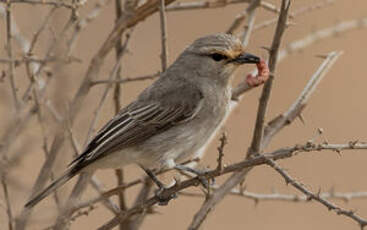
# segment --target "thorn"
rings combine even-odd
[[[321,55],[322,54],[318,55],[315,55],[315,57],[323,59],[325,59],[329,56],[327,55],[323,55],[325,54]]]
[[[6,77],[6,72],[4,71],[2,71],[0,78],[0,82],[4,82],[4,78]]]
[[[303,115],[301,113],[297,116],[302,123],[304,125],[305,125],[305,121]]]
[[[351,141],[348,143],[351,149],[352,147],[352,149],[355,148],[356,144],[360,141],[358,140],[354,141]]]
[[[271,48],[269,47],[262,46],[259,48],[261,48],[267,51],[267,52],[271,52]]]
[[[317,193],[316,194],[317,197],[320,198],[321,191],[321,187],[319,187],[319,189]]]
[[[179,186],[181,183],[181,179],[177,174],[176,176],[175,174],[174,179],[175,182],[173,186]]]
[[[259,203],[259,199],[257,198],[252,199],[254,200],[254,206],[257,207]]]
[[[286,26],[287,28],[293,26],[297,25],[297,23],[290,21],[289,20],[286,24]]]

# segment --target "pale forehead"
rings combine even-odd
[[[220,52],[234,57],[243,52],[244,49],[239,39],[234,36],[227,34],[213,34],[215,35],[211,35],[200,38],[194,41],[192,45],[189,48],[191,51],[205,54],[206,53]]]

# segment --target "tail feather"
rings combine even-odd
[[[26,208],[31,208],[33,207],[42,200],[57,189],[58,188],[63,185],[70,179],[74,176],[75,176],[78,170],[74,170],[76,169],[72,167],[73,168],[69,168],[64,174],[54,181],[47,187],[43,190],[34,196],[32,199],[28,201],[25,205]]]

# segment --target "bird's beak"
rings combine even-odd
[[[240,64],[251,63],[256,64],[260,62],[260,58],[254,55],[247,53],[243,53],[236,57],[237,58],[232,59],[232,61],[237,63]]]

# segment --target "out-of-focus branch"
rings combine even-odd
[[[12,3],[22,4],[40,5],[49,5],[57,7],[62,7],[70,9],[76,9],[74,8],[78,5],[70,4],[68,4],[63,1],[55,0],[11,0]],[[6,0],[1,0],[1,2],[4,2],[8,0]]]
[[[6,205],[6,211],[8,218],[8,228],[9,230],[13,230],[13,217],[11,203],[10,201],[8,188],[7,183],[6,175],[4,174],[1,175],[1,182],[3,189],[4,197]]]
[[[212,1],[208,1],[204,0],[204,1],[182,2],[177,2],[167,7],[167,11],[175,11],[188,10],[209,9],[219,8],[224,7],[230,5],[244,3],[250,3],[253,1],[251,0],[230,0],[224,1],[220,0]],[[279,13],[279,9],[276,6],[269,2],[264,1],[260,1],[260,6],[266,10],[275,13]]]
[[[311,33],[305,37],[296,41],[294,41],[288,44],[285,49],[281,50],[279,53],[279,60],[283,59],[287,56],[296,52],[298,52],[316,42],[333,36],[337,36],[339,34],[343,34],[347,31],[355,29],[367,28],[367,17],[348,21],[344,21],[337,24]]]
[[[69,220],[72,214],[72,208],[76,199],[83,191],[86,187],[87,183],[91,176],[86,174],[79,177],[78,181],[74,187],[73,190],[64,207],[64,210],[62,210],[57,218],[54,228],[55,230],[60,229],[64,229],[65,225]],[[96,122],[101,111],[101,109],[111,88],[113,84],[111,83],[105,86],[106,87],[101,98],[99,103],[94,113],[94,117],[91,123],[88,133],[86,143],[87,143],[92,135],[94,128]],[[124,56],[130,36],[128,34],[122,50],[117,58],[116,63],[110,75],[110,80],[113,80],[116,76],[117,72],[120,67],[121,62],[121,58]]]
[[[108,5],[111,0],[99,0],[95,5],[95,7],[83,18],[78,21],[75,26],[71,36],[69,40],[67,42],[67,47],[68,51],[66,52],[69,57],[73,50],[77,40],[82,31],[93,21],[99,16],[105,6]]]
[[[295,188],[301,192],[306,195],[309,200],[314,200],[320,203],[326,207],[329,211],[333,211],[338,215],[342,215],[350,218],[355,221],[360,225],[361,229],[364,229],[365,226],[367,226],[367,219],[365,219],[359,216],[353,211],[349,211],[340,207],[333,203],[321,197],[319,192],[315,194],[308,190],[303,183],[301,183],[297,181],[293,178],[274,161],[270,159],[267,159],[267,164],[277,171],[284,179],[286,183],[291,185]]]
[[[253,11],[251,11],[248,16],[248,19],[244,27],[244,31],[241,37],[241,40],[244,47],[248,47],[247,46],[249,43],[255,21],[255,10]],[[257,0],[253,1],[255,2],[255,3],[260,1]]]
[[[335,2],[335,0],[326,0],[311,4],[301,8],[294,11],[289,14],[289,18],[292,19],[296,18],[296,17],[310,12],[316,10],[322,9],[328,6],[329,6]],[[260,23],[254,26],[254,30],[256,31],[257,30],[263,29],[276,23],[277,22],[277,18],[273,18],[273,19],[268,20]]]
[[[20,108],[20,103],[18,99],[17,92],[17,90],[14,79],[15,75],[14,70],[14,62],[12,62],[13,58],[12,34],[11,27],[12,29],[12,20],[11,1],[7,0],[6,3],[6,27],[7,45],[6,43],[8,58],[12,61],[8,63],[8,75],[11,89],[12,97],[13,95],[14,106],[16,114],[17,114]]]
[[[141,76],[131,78],[127,77],[123,78],[124,79],[110,81],[108,80],[97,80],[90,83],[92,85],[104,84],[113,83],[120,84],[133,82],[138,81],[152,80],[160,76],[161,72],[158,72],[153,74]]]
[[[120,84],[114,84],[113,99],[113,101],[115,112],[116,115],[120,111],[121,105],[121,88]],[[126,44],[122,46],[122,40],[121,38],[116,41],[115,48],[115,56],[117,62],[119,62],[119,58],[123,53],[126,49]],[[120,209],[120,211],[126,211],[127,209],[126,199],[124,190],[120,190],[118,196],[118,201]],[[120,0],[115,0],[115,7],[116,23],[122,16],[123,12],[122,1]],[[120,186],[124,184],[124,174],[123,169],[115,169],[115,173],[117,181],[117,186]],[[121,65],[120,65],[117,70],[115,79],[117,80],[121,80]],[[120,223],[119,228],[121,230],[128,230],[128,229],[125,225],[121,224]],[[132,13],[128,11],[124,13]],[[125,6],[125,10],[127,10],[126,8]]]
[[[250,5],[242,12],[238,15],[237,15],[235,19],[229,27],[226,32],[232,34],[241,24],[248,16],[250,19],[247,21],[250,22],[253,20],[251,18],[254,18],[256,8],[260,5],[261,1],[259,0],[252,0]],[[244,37],[246,37],[245,35]],[[253,22],[252,23],[253,25]]]
[[[166,12],[165,14],[166,10],[164,0],[160,0],[160,5],[159,9],[160,15],[160,19],[161,37],[161,60],[162,72],[163,72],[167,69],[168,57],[167,38],[167,33]]]

